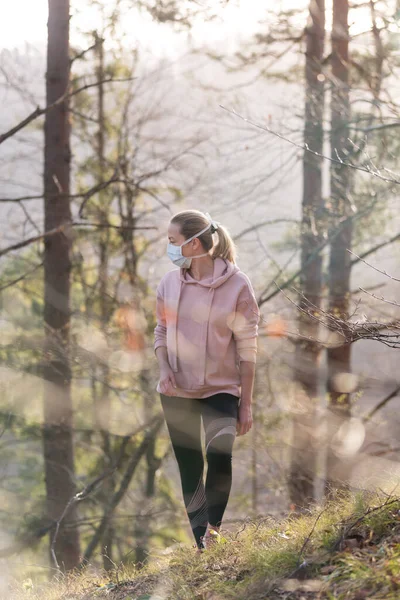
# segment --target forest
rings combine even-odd
[[[0,47],[0,387],[0,596],[11,599],[10,587],[22,585],[29,598],[36,587],[70,572],[113,573],[127,567],[139,574],[173,551],[185,553],[193,545],[177,468],[156,388],[160,374],[153,346],[156,321],[156,286],[172,265],[167,257],[168,223],[176,212],[196,208],[228,228],[237,249],[237,264],[250,277],[260,312],[252,430],[235,440],[232,490],[224,522],[227,537],[245,524],[305,517],[338,495],[378,493],[397,503],[399,474],[400,328],[400,171],[399,167],[400,85],[400,4],[394,0],[283,0],[275,3],[235,0],[15,0],[12,7],[2,7],[4,35]],[[114,596],[118,598],[190,598],[220,600],[241,595],[194,595],[194,591],[173,595]],[[347,597],[396,598],[395,594]]]

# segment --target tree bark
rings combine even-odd
[[[350,194],[350,169],[332,162],[330,183],[331,189],[331,226],[340,230],[333,239],[330,249],[329,274],[329,312],[346,321],[349,315],[351,256],[348,251],[352,246],[353,224],[352,214],[353,210]],[[332,75],[331,110],[331,156],[347,161],[351,152],[348,141],[348,125],[350,117],[349,84],[349,53],[348,0],[333,0],[333,6],[331,71]],[[328,445],[325,490],[328,493],[339,484],[342,477],[340,466],[341,461],[334,451],[336,434],[351,415],[350,396],[337,377],[339,373],[349,373],[351,369],[351,344],[346,344],[328,349],[328,394],[329,398],[328,421]]]
[[[300,335],[296,348],[295,378],[299,385],[294,403],[292,417],[292,437],[289,478],[289,492],[291,504],[298,508],[305,506],[315,498],[314,481],[316,469],[315,414],[318,396],[318,366],[320,354],[320,345],[315,341],[318,337],[318,322],[300,311],[298,326]],[[305,151],[303,157],[303,189],[301,239],[301,269],[299,306],[308,311],[310,302],[316,307],[321,306],[322,266],[322,255],[315,250],[322,244],[323,228],[322,161],[320,157]],[[324,0],[311,0],[309,23],[306,29],[306,61],[305,118],[304,141],[309,148],[321,155],[323,147],[324,80],[322,72],[325,30],[325,9]]]
[[[75,479],[72,424],[73,416],[71,393],[70,342],[70,260],[71,238],[68,227],[63,231],[46,238],[44,246],[44,313],[45,335],[44,400],[44,423],[43,434],[47,511],[48,518],[52,521],[58,521],[69,500],[76,492]],[[71,222],[70,201],[70,130],[68,114],[68,102],[64,101],[46,112],[45,123],[44,178],[44,209],[45,231],[50,231]],[[70,61],[69,56],[69,0],[49,0],[48,39],[46,85],[46,104],[50,105],[65,94],[69,85]],[[80,563],[80,548],[77,528],[68,528],[68,521],[77,521],[74,506],[61,525],[54,547],[58,563],[63,570],[73,569]]]

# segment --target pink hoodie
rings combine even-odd
[[[213,277],[198,281],[192,278],[187,269],[175,269],[165,274],[158,286],[157,291],[155,339],[154,350],[161,346],[167,347],[169,363],[175,375],[177,396],[191,398],[204,398],[220,392],[227,392],[240,397],[240,382],[239,361],[256,362],[259,311],[252,287],[248,278],[237,266],[222,258],[215,258]],[[159,383],[156,391],[160,392]]]

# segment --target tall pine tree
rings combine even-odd
[[[69,225],[71,221],[70,200],[70,134],[68,102],[65,98],[45,114],[44,181],[44,205],[45,231],[49,232],[58,228],[62,229],[46,238],[44,252],[44,315],[45,337],[44,376],[44,422],[43,433],[47,510],[48,517],[53,523],[51,534],[52,560],[64,570],[69,570],[79,565],[80,551],[78,531],[73,527],[68,527],[68,523],[76,520],[74,505],[65,515],[58,530],[56,526],[75,493],[74,458],[73,447],[70,348],[70,263],[71,240]],[[69,0],[49,0],[46,88],[46,101],[48,106],[68,93],[70,69],[69,44]]]

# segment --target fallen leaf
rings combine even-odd
[[[336,567],[335,565],[327,565],[323,567],[322,567],[320,571],[321,574],[324,575],[328,575],[335,571]]]
[[[357,549],[361,547],[361,543],[359,539],[353,538],[349,538],[343,541],[343,548],[348,550]]]
[[[323,582],[321,580],[317,579],[300,580],[296,579],[287,579],[280,584],[280,588],[284,591],[293,592],[297,591],[300,592],[317,592],[321,590],[323,586]]]

